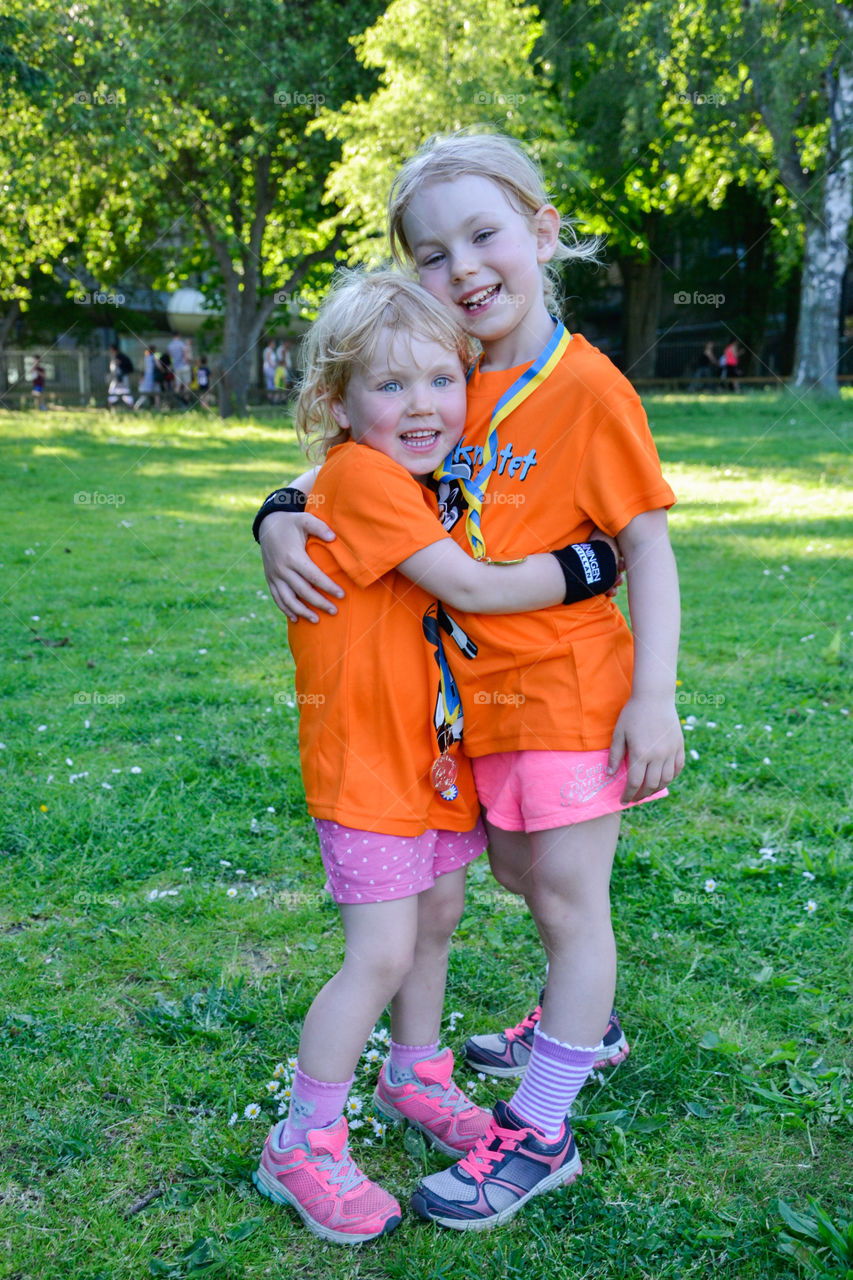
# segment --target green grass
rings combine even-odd
[[[542,1276],[670,1280],[843,1274],[850,1165],[850,658],[851,648],[849,462],[853,401],[827,406],[761,394],[754,397],[651,397],[648,409],[668,475],[681,498],[671,520],[685,598],[680,698],[691,758],[670,799],[625,819],[612,892],[620,959],[618,1002],[633,1054],[617,1072],[583,1090],[576,1129],[586,1173],[573,1190],[540,1199],[504,1230],[473,1238],[405,1220],[393,1237],[354,1251],[323,1245],[253,1191],[249,1179],[274,1103],[265,1090],[276,1064],[295,1051],[302,1016],[342,953],[335,909],[322,901],[319,860],[299,781],[292,671],[283,620],[267,597],[249,522],[260,498],[300,464],[289,424],[71,414],[2,414],[0,819],[0,1064],[3,1167],[0,1191],[0,1276],[119,1280],[147,1275],[435,1278]],[[462,1013],[449,1044],[525,1013],[541,978],[541,956],[530,922],[477,864],[451,961],[447,1010]],[[401,1199],[440,1158],[394,1133],[365,1146],[366,1125],[353,1136],[361,1164]],[[512,1091],[474,1080],[479,1101]],[[250,1102],[263,1105],[258,1121],[242,1118]]]

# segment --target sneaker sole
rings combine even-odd
[[[609,1052],[607,1056],[597,1061],[593,1066],[593,1070],[600,1070],[610,1067],[615,1067],[628,1058],[630,1051],[629,1046],[627,1041],[623,1035],[614,1045],[608,1046]]]
[[[527,1064],[517,1064],[510,1066],[500,1066],[481,1063],[466,1055],[464,1059],[466,1065],[473,1071],[497,1078],[520,1078],[525,1073]]]
[[[509,1221],[536,1195],[543,1194],[560,1186],[573,1184],[583,1172],[581,1160],[577,1152],[571,1164],[562,1167],[544,1179],[513,1204],[508,1206],[491,1217],[466,1219],[444,1217],[430,1211],[427,1201],[416,1190],[411,1199],[411,1208],[421,1218],[451,1229],[462,1231],[483,1231],[492,1229]]]
[[[422,1123],[405,1115],[389,1100],[382,1098],[375,1092],[372,1099],[373,1108],[387,1121],[394,1124],[405,1124],[419,1131],[434,1148],[449,1156],[459,1157],[467,1154],[470,1147],[453,1147],[443,1141],[434,1134]]]
[[[257,1190],[265,1197],[278,1204],[288,1205],[296,1211],[309,1231],[319,1238],[329,1242],[350,1245],[360,1244],[390,1233],[400,1224],[401,1216],[392,1214],[380,1232],[358,1233],[345,1233],[336,1231],[317,1222],[287,1190],[281,1186],[277,1179],[261,1166],[252,1172],[252,1180]]]

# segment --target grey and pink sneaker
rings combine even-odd
[[[573,1182],[583,1172],[568,1119],[564,1123],[558,1140],[551,1142],[537,1129],[528,1125],[502,1100],[496,1104],[490,1130],[463,1159],[449,1168],[422,1179],[412,1196],[411,1207],[420,1217],[455,1230],[486,1230],[508,1221],[534,1196]]]
[[[529,1061],[533,1043],[534,1031],[542,1012],[540,1004],[515,1026],[498,1033],[475,1036],[468,1039],[463,1048],[464,1061],[472,1070],[500,1078],[517,1078],[523,1076]],[[629,1055],[629,1047],[614,1008],[600,1047],[600,1053],[593,1066],[593,1070],[600,1070],[618,1065]]]
[[[342,1117],[333,1124],[307,1132],[307,1145],[279,1146],[285,1124],[284,1120],[270,1132],[264,1147],[259,1166],[252,1174],[252,1180],[261,1194],[278,1203],[292,1205],[311,1232],[323,1240],[344,1244],[358,1244],[392,1232],[401,1220],[401,1209],[395,1198],[367,1178],[349,1154],[347,1121]]]
[[[373,1098],[374,1109],[388,1120],[394,1122],[405,1121],[420,1131],[433,1146],[447,1155],[455,1156],[468,1152],[487,1131],[492,1113],[481,1109],[466,1096],[452,1080],[454,1058],[451,1050],[447,1048],[412,1065],[416,1080],[393,1085],[389,1078],[388,1061],[383,1063]]]

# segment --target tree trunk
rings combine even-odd
[[[619,258],[619,265],[623,280],[623,369],[628,378],[649,378],[655,375],[658,320],[660,311],[662,279],[662,264],[656,256],[648,262],[635,258]]]
[[[248,393],[251,377],[253,347],[247,343],[242,320],[239,295],[235,303],[229,297],[226,307],[222,351],[222,369],[218,385],[219,410],[221,419],[246,415],[248,403]]]
[[[846,237],[851,218],[851,187],[848,180],[846,192],[838,191],[831,207],[829,199],[824,201],[824,223],[807,218],[805,245],[793,379],[793,387],[816,390],[830,396],[838,396],[839,324],[842,288],[848,255]]]
[[[8,389],[8,376],[5,347],[10,332],[20,313],[20,301],[14,300],[9,305],[7,310],[0,318],[0,394],[4,394]]]
[[[853,212],[853,159],[850,153],[850,140],[853,133],[853,70],[839,65],[836,79],[829,76],[830,128],[827,168],[819,210],[814,212],[807,207],[805,214],[805,246],[793,381],[793,387],[816,390],[830,396],[838,396],[839,324],[843,281],[848,259],[847,237]]]

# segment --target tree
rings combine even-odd
[[[341,237],[323,225],[322,184],[336,150],[319,132],[306,137],[306,129],[324,103],[338,103],[368,82],[349,51],[348,38],[378,13],[376,0],[290,0],[230,0],[222,6],[188,6],[181,0],[140,0],[125,14],[99,0],[82,0],[70,9],[54,11],[48,32],[41,31],[43,53],[66,91],[53,112],[52,129],[85,140],[91,167],[86,179],[90,209],[81,250],[65,263],[113,284],[129,269],[163,288],[205,272],[204,287],[223,308],[222,374],[219,384],[221,414],[245,412],[252,360],[260,335],[275,313],[288,314],[313,269],[333,258]]]
[[[701,207],[720,208],[731,182],[749,182],[748,166],[734,144],[717,96],[712,94],[714,66],[707,57],[711,39],[704,2],[676,6],[665,0],[542,0],[545,32],[538,50],[553,83],[557,118],[555,155],[560,163],[562,197],[585,224],[606,237],[608,249],[619,265],[623,286],[623,364],[632,377],[653,376],[664,282],[673,298],[680,295],[683,287],[672,261],[673,227]]]
[[[838,395],[839,322],[843,282],[848,260],[848,238],[853,208],[853,15],[845,5],[829,0],[814,0],[808,5],[790,5],[777,0],[741,0],[740,15],[730,7],[726,15],[733,38],[731,52],[740,55],[739,78],[744,113],[760,117],[772,141],[772,153],[781,181],[794,204],[805,235],[793,386]]]
[[[63,135],[49,139],[44,126],[50,91],[50,77],[37,65],[32,47],[32,31],[46,15],[43,0],[35,0],[24,9],[16,0],[8,0],[6,12],[0,18],[0,72],[3,76],[3,110],[0,114],[0,289],[0,394],[7,389],[5,347],[12,329],[31,297],[37,276],[52,275],[54,263],[74,237],[76,221],[68,179],[74,168],[74,143]]]
[[[324,109],[318,122],[328,137],[341,142],[341,160],[331,167],[326,196],[341,208],[340,223],[347,225],[350,250],[363,257],[385,257],[386,205],[391,182],[400,166],[430,135],[488,121],[518,137],[535,136],[548,108],[542,84],[528,58],[543,28],[531,6],[511,0],[493,0],[486,11],[471,0],[394,0],[374,25],[352,41],[361,64],[378,74],[378,86],[369,97],[358,96],[337,110]]]

